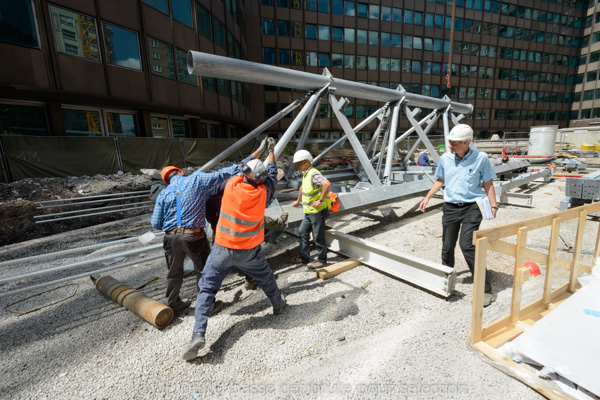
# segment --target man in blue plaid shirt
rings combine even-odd
[[[177,313],[191,305],[191,301],[182,301],[179,296],[180,291],[183,281],[183,265],[186,254],[193,262],[195,275],[198,281],[207,258],[210,252],[210,246],[205,233],[205,209],[209,188],[225,182],[233,175],[241,173],[239,164],[219,170],[214,173],[205,173],[198,171],[189,176],[184,176],[181,169],[171,166],[163,168],[161,175],[168,187],[160,193],[157,199],[151,219],[151,223],[154,228],[165,231],[163,245],[169,270],[167,276],[167,305]],[[260,156],[267,146],[266,138],[259,148],[250,156],[243,160],[242,164]]]

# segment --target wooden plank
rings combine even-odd
[[[530,370],[504,356],[496,349],[484,342],[474,343],[473,347],[481,353],[485,355],[493,361],[497,363],[502,367],[518,372],[510,375],[517,378],[522,382],[528,385],[536,390],[546,397],[553,400],[571,400],[574,398],[559,390],[561,389],[553,390],[540,378]]]
[[[600,256],[600,225],[599,223],[595,247],[594,251],[594,255],[593,259],[595,260],[596,258]]]
[[[486,267],[488,244],[487,238],[479,238],[476,243],[473,290],[472,310],[471,334],[469,337],[469,343],[475,343],[481,341],[482,329],[482,324],[483,304],[485,288]]]
[[[511,309],[510,320],[513,324],[519,320],[521,303],[522,291],[522,287],[524,282],[526,282],[529,276],[529,269],[525,267],[520,267],[515,274],[513,282],[513,292],[512,296]]]
[[[555,217],[562,221],[578,218],[580,212],[584,210],[586,211],[588,215],[600,211],[600,202],[591,203],[591,204],[573,208],[539,217],[529,219],[486,229],[476,231],[473,235],[473,243],[476,243],[478,238],[485,237],[492,241],[509,236],[515,235],[518,228],[526,226],[533,230],[551,225]]]
[[[505,328],[510,325],[509,319],[510,315],[507,315],[483,327],[481,338],[485,340],[489,336],[500,330]],[[521,320],[526,321],[526,317],[530,317],[530,313],[538,313],[547,308],[547,306],[543,306],[542,303],[543,298],[541,297],[523,307],[520,312]],[[568,292],[568,283],[567,283],[551,292],[550,301],[554,301],[567,292]]]
[[[546,273],[544,286],[542,300],[543,298],[542,304],[546,305],[550,302],[551,298],[550,297],[552,289],[552,284],[554,276],[554,266],[557,259],[556,255],[559,236],[560,230],[560,223],[558,218],[554,218],[552,222],[552,226],[550,242],[548,256]]]
[[[317,270],[316,272],[317,276],[323,280],[325,280],[342,273],[351,269],[359,265],[361,265],[361,261],[354,259],[350,258],[350,259],[338,262],[329,266]]]
[[[523,267],[525,261],[524,259],[523,250],[526,249],[527,241],[527,235],[528,227],[523,227],[518,229],[517,236],[516,252],[515,253],[515,263],[513,279],[513,285],[510,318],[510,322],[513,323],[519,319],[519,314],[521,302],[521,293],[522,283],[519,283],[519,275],[518,273],[519,269]]]
[[[577,281],[577,266],[580,259],[582,243],[583,239],[586,220],[587,216],[587,212],[584,210],[582,210],[579,215],[579,220],[577,234],[575,244],[574,243],[573,256],[570,270],[569,291],[574,294]]]

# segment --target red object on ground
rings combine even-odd
[[[524,266],[526,267],[530,270],[529,275],[535,277],[540,275],[539,267],[536,263],[529,261],[527,262],[525,262]]]
[[[554,174],[551,176],[556,177],[575,177],[580,178],[578,177],[583,177],[583,175],[567,174]]]

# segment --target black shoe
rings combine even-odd
[[[494,293],[488,292],[490,293],[484,293],[483,307],[487,307],[494,303],[496,299],[496,295],[492,294]]]
[[[273,312],[273,314],[276,315],[280,315],[282,311],[286,306],[287,303],[283,295],[283,294],[281,295],[282,301],[280,308],[276,309],[274,307]]]
[[[173,307],[171,307],[173,310],[175,314],[176,314],[186,309],[191,306],[191,301],[187,300],[185,301],[183,301],[177,305]]]
[[[303,259],[299,257],[295,258],[294,257],[291,261],[291,263],[297,264],[299,263],[304,264],[309,262],[309,260]]]
[[[258,284],[257,283],[254,279],[247,277],[246,278],[244,288],[247,290],[255,290],[258,288]]]
[[[222,301],[218,300],[215,300],[213,304],[210,311],[209,316],[211,317],[216,314],[223,308],[224,304]]]
[[[193,332],[192,339],[188,347],[185,351],[182,357],[186,361],[190,361],[194,360],[197,356],[198,351],[205,346],[205,336],[204,332]]]

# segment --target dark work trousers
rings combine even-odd
[[[324,263],[327,261],[327,249],[325,236],[326,220],[329,214],[328,208],[324,208],[324,209],[314,214],[305,214],[299,229],[300,239],[300,258],[304,260],[310,260],[310,253],[309,244],[310,232],[312,231],[317,251],[317,261]]]
[[[443,208],[443,237],[442,264],[454,268],[455,262],[455,248],[457,240],[462,251],[466,262],[472,274],[474,274],[475,254],[475,247],[473,244],[473,233],[478,230],[482,220],[482,215],[477,203],[464,203],[462,204],[444,203]],[[488,293],[492,292],[488,271],[486,269],[485,288],[485,292]]]
[[[166,233],[163,242],[163,246],[166,256],[169,269],[167,276],[167,290],[166,295],[169,307],[177,307],[182,301],[179,297],[180,290],[183,282],[184,272],[184,260],[186,255],[191,259],[194,265],[194,273],[196,276],[196,282],[200,279],[203,268],[210,252],[210,247],[204,231],[200,232],[181,234],[182,233],[172,234]]]
[[[220,289],[222,283],[232,269],[236,267],[245,274],[253,278],[268,297],[274,309],[279,309],[282,305],[282,297],[273,273],[264,256],[259,245],[251,249],[230,249],[215,243],[207,261],[205,270],[199,282],[199,291],[196,303],[195,314],[195,321],[193,332],[206,332],[208,318],[217,293]]]

